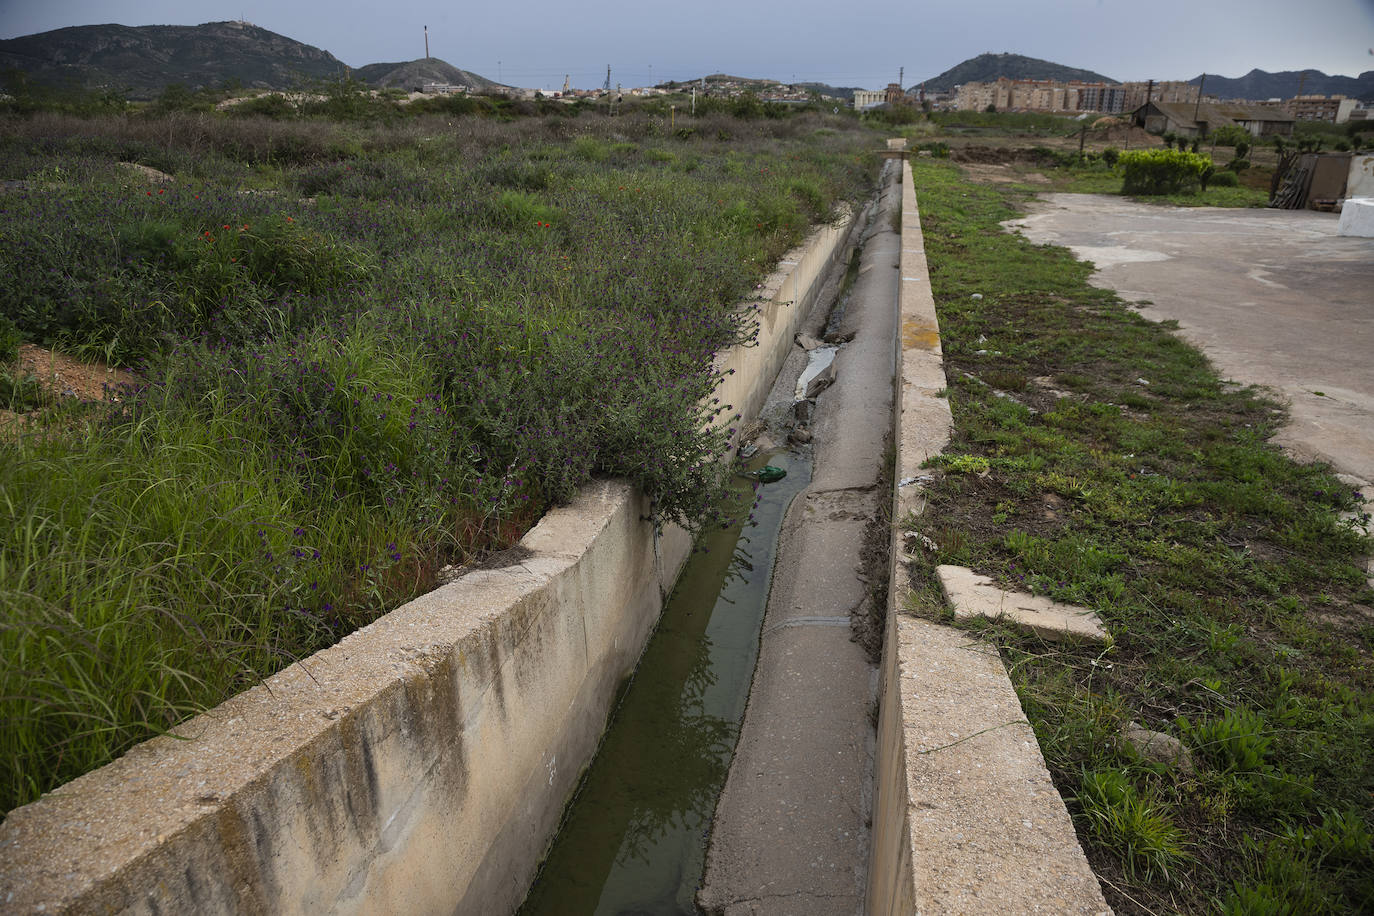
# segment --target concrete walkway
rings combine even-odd
[[[850,615],[863,612],[866,590],[858,575],[866,525],[886,495],[877,491],[886,437],[892,423],[899,246],[890,216],[901,202],[892,164],[885,175],[883,198],[868,229],[860,270],[841,329],[856,335],[835,357],[836,382],[818,398],[815,424],[815,460],[812,484],[793,503],[783,527],[752,690],[730,774],[718,805],[699,904],[711,914],[853,914],[862,912],[867,879],[872,783],[874,666],[851,637]]]
[[[1140,313],[1154,320],[1177,319],[1187,340],[1201,347],[1223,375],[1241,383],[1270,386],[1291,403],[1291,423],[1275,438],[1300,457],[1325,459],[1366,486],[1374,483],[1374,239],[1337,236],[1337,215],[1307,211],[1165,207],[1101,195],[1049,194],[1025,218],[1008,223],[1034,242],[1064,245],[1099,268],[1092,283],[1118,291],[1126,300],[1149,300]]]

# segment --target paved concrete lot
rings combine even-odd
[[[1324,459],[1366,484],[1374,483],[1374,239],[1337,237],[1338,215],[1310,211],[1250,210],[1163,207],[1103,195],[1049,194],[1033,207],[1027,217],[1008,223],[1034,242],[1060,244],[1098,265],[1093,283],[1119,292],[1123,299],[1151,301],[1140,313],[1152,319],[1177,319],[1186,338],[1203,348],[1225,378],[1269,386],[1291,403],[1292,422],[1277,439],[1300,456]]]

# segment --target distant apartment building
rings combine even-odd
[[[1015,80],[1000,78],[993,82],[970,82],[957,87],[954,107],[964,110],[984,110],[990,105],[1001,111],[1068,112],[1089,112],[1120,113],[1137,108],[1149,99],[1173,103],[1197,102],[1199,88],[1185,82],[1159,82],[1154,84],[1135,82],[1117,85],[1097,82],[1041,80]]]
[[[1120,88],[1125,92],[1124,110],[1134,110],[1149,101],[1173,104],[1182,104],[1197,103],[1199,99],[1199,87],[1185,81],[1134,81],[1121,84]]]
[[[1350,120],[1351,112],[1357,108],[1357,100],[1340,95],[1327,96],[1323,95],[1301,95],[1289,100],[1283,106],[1298,121],[1324,121],[1332,123],[1345,123]]]
[[[984,110],[991,106],[998,110],[1062,112],[1079,110],[1080,89],[1086,84],[1039,80],[1015,80],[1000,78],[994,82],[971,82],[957,86],[954,98],[954,107],[964,110]]]
[[[1127,90],[1120,86],[1113,86],[1100,83],[1083,84],[1079,91],[1079,110],[1098,112],[1109,114],[1118,114],[1127,110]]]
[[[870,109],[886,102],[886,92],[873,90],[855,90],[853,94],[853,106],[856,111],[860,111]]]

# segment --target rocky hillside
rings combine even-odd
[[[192,88],[214,86],[234,81],[248,88],[293,88],[311,80],[343,76],[347,67],[328,52],[245,22],[218,22],[192,26],[125,26],[113,24],[71,27],[0,41],[0,70],[21,69],[32,81],[52,85],[73,85],[121,90],[133,98],[152,98],[169,84],[180,83]]]
[[[947,90],[956,85],[971,82],[990,82],[1002,77],[1012,79],[1028,79],[1117,83],[1114,79],[1092,71],[1070,67],[1044,60],[1008,53],[995,54],[986,53],[967,60],[924,82],[926,90]]]

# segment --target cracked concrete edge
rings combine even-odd
[[[953,628],[911,616],[903,610],[910,594],[902,522],[925,508],[919,481],[922,463],[946,448],[952,429],[939,336],[910,164],[903,162],[900,370],[897,390],[892,544],[887,632],[881,674],[872,851],[866,912],[873,916],[916,913],[1111,913],[1076,837],[1067,809],[1052,783],[1036,740],[996,651]]]
[[[1110,635],[1096,613],[1089,609],[1060,603],[1043,596],[1003,590],[987,577],[976,574],[969,568],[951,565],[939,565],[936,570],[944,596],[958,620],[980,617],[992,620],[1001,619],[1050,641],[1067,642],[1076,641],[1102,644],[1110,642]]]
[[[623,480],[591,482],[565,507],[551,510],[520,542],[530,554],[509,567],[475,571],[404,605],[345,638],[99,768],[9,813],[0,829],[0,914],[43,912],[211,913],[511,912],[518,908],[586,763],[595,751],[622,679],[633,669],[692,542],[679,528],[654,538],[645,497]],[[769,277],[759,345],[734,347],[722,360],[736,369],[726,394],[748,414],[785,354],[828,268],[846,251],[854,220],[844,214],[784,257],[792,268]]]

